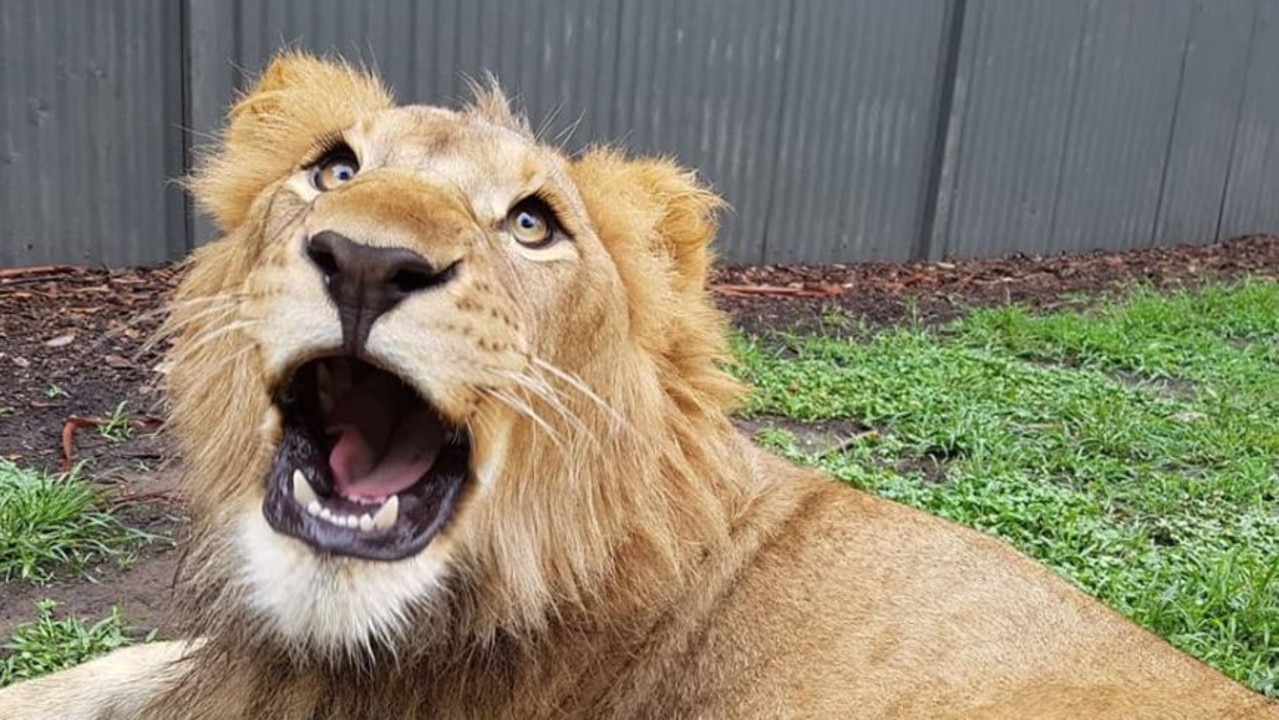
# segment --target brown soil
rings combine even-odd
[[[1097,252],[1046,257],[1016,256],[1010,258],[946,262],[866,263],[848,265],[726,268],[718,270],[712,284],[721,289],[720,305],[732,315],[737,325],[747,332],[774,330],[837,330],[862,323],[872,327],[915,322],[928,326],[952,320],[972,308],[1017,304],[1044,311],[1074,306],[1096,297],[1123,293],[1143,284],[1158,288],[1193,286],[1210,281],[1232,280],[1248,276],[1279,277],[1279,238],[1254,236],[1217,244],[1145,248],[1122,253]]]
[[[140,500],[125,514],[130,521],[167,536],[180,535],[182,506],[174,480],[177,472],[168,443],[150,420],[164,415],[158,388],[158,352],[142,347],[157,327],[163,302],[178,277],[174,268],[110,271],[51,267],[0,270],[0,455],[25,465],[56,471],[67,459],[61,435],[72,416],[107,419],[122,401],[133,430],[128,439],[107,439],[91,424],[75,431],[69,460],[84,463],[88,476],[116,485],[115,494]],[[1127,252],[930,263],[875,263],[813,267],[719,268],[712,281],[720,304],[744,331],[829,329],[834,319],[838,329],[912,322],[933,324],[953,319],[971,308],[1017,303],[1044,310],[1079,304],[1088,298],[1125,292],[1142,283],[1158,287],[1183,286],[1249,276],[1279,277],[1279,238],[1252,237],[1215,245],[1151,248]],[[18,622],[33,618],[35,600],[48,596],[60,600],[64,611],[92,618],[105,617],[113,603],[122,602],[126,616],[139,625],[163,628],[178,554],[167,545],[150,545],[128,569],[96,568],[93,581],[71,578],[40,589],[13,583],[0,586],[0,639]],[[815,451],[855,440],[868,429],[845,424],[815,428],[787,426]],[[933,477],[936,464],[925,460],[913,470]],[[773,421],[743,422],[749,433]]]
[[[783,417],[762,416],[758,417],[736,419],[735,424],[740,431],[749,436],[755,437],[762,431],[773,429],[784,430],[794,436],[796,448],[808,454],[819,455],[826,455],[838,452],[880,432],[855,421],[843,420],[816,422],[801,422]]]
[[[169,615],[171,591],[179,554],[168,547],[151,546],[138,555],[128,567],[122,570],[112,568],[99,570],[92,578],[67,578],[42,587],[13,582],[0,585],[0,638],[7,638],[17,625],[31,621],[36,614],[36,603],[45,597],[57,600],[56,615],[81,617],[90,622],[109,616],[113,606],[119,605],[127,626],[134,628],[158,629],[162,633],[175,626]]]
[[[108,418],[124,403],[123,411],[133,420],[161,416],[157,352],[143,350],[144,342],[153,335],[160,321],[162,303],[176,276],[171,269],[96,271],[74,268],[38,268],[25,271],[4,271],[12,276],[0,278],[0,376],[6,379],[0,386],[0,455],[30,466],[56,470],[63,458],[60,437],[64,422],[71,416]],[[163,452],[154,442],[110,442],[90,427],[77,431],[75,461],[100,459],[108,463],[128,465],[159,460]]]

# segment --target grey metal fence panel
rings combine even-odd
[[[690,3],[683,0],[624,3],[620,26],[629,32],[619,33],[617,83],[612,89],[612,137],[643,153],[674,154],[683,163],[695,168],[734,206],[725,219],[717,250],[728,261],[750,263],[764,260],[764,229],[767,225],[770,188],[776,177],[774,155],[784,94],[787,33],[794,0],[739,0]]]
[[[938,193],[932,256],[1002,254],[1018,251],[1043,252],[1051,249],[1053,212],[1059,189],[1061,170],[1070,140],[1069,119],[1081,61],[1081,39],[1090,8],[1082,2],[1007,0],[972,0],[967,7],[954,82],[954,96]]]
[[[404,101],[453,104],[466,96],[465,80],[493,71],[544,135],[572,150],[600,141],[671,156],[698,170],[733,204],[719,246],[731,262],[830,262],[1133,247],[1150,242],[1201,241],[1279,229],[1279,0],[371,0],[356,3],[337,0],[4,0],[0,13],[0,264],[59,262],[134,264],[170,260],[213,232],[206,222],[193,226],[175,179],[217,128],[236,92],[281,46],[304,47],[376,66]]]
[[[945,78],[943,68],[952,3],[933,0],[899,0],[892,2],[833,0],[799,0],[792,24],[780,132],[774,141],[777,160],[767,227],[767,248],[760,260],[772,262],[831,262],[852,259],[904,259],[911,256],[921,231],[935,146],[937,108]]]
[[[1279,2],[1262,0],[1258,8],[1249,45],[1250,63],[1247,74],[1245,96],[1239,112],[1229,179],[1221,214],[1220,236],[1227,237],[1259,232],[1274,232],[1279,225]]]
[[[1238,113],[1247,75],[1249,41],[1258,0],[1203,0],[1195,3],[1182,61],[1182,80],[1173,121],[1173,131],[1165,160],[1163,188],[1152,241],[1158,243],[1208,241],[1216,238],[1219,215],[1229,169]]]
[[[1054,252],[1097,248],[1120,249],[1148,243],[1154,228],[1182,76],[1183,58],[1192,16],[1190,1],[1098,0],[1071,3],[1016,0],[978,0],[972,5],[957,77],[955,112],[962,113],[953,182],[943,190],[949,194],[944,239],[947,254],[965,256],[1011,252]]]
[[[1082,35],[1079,74],[1071,108],[1070,129],[1054,212],[1051,239],[1053,252],[1101,248],[1119,250],[1149,243],[1157,212],[1165,159],[1171,134],[1192,3],[1187,0],[1167,0],[1155,4],[1144,0],[1094,0]]]
[[[24,265],[63,262],[117,265],[155,263],[182,254],[187,246],[184,201],[179,189],[168,181],[181,175],[183,157],[179,122],[182,99],[181,6],[166,0],[147,0],[85,3],[72,0],[6,0],[0,4],[0,188],[0,265]]]

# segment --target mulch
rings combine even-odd
[[[818,266],[759,266],[717,269],[711,285],[719,290],[719,303],[744,331],[754,333],[776,330],[829,330],[823,319],[832,313],[876,327],[906,322],[933,325],[955,319],[973,308],[1018,304],[1041,312],[1072,307],[1096,298],[1125,293],[1140,285],[1163,289],[1238,279],[1248,276],[1279,278],[1279,239],[1269,236],[1252,236],[1216,244],[1142,248],[1125,252],[1091,252],[1047,257],[1020,255],[1005,258],[940,262],[880,262]]]
[[[119,464],[156,461],[165,453],[146,437],[153,434],[163,413],[157,371],[160,349],[143,349],[162,321],[162,306],[178,277],[172,268],[105,270],[51,266],[0,270],[0,420],[0,457],[51,470],[64,469],[64,429],[70,433],[76,461],[97,459]],[[97,422],[107,420],[119,409],[133,422],[128,442],[113,442],[96,431]]]
[[[166,443],[152,435],[164,413],[157,369],[163,347],[143,348],[161,322],[163,304],[180,276],[175,268],[104,270],[52,266],[0,270],[0,457],[51,470],[63,469],[67,460],[91,462],[96,475],[121,466],[158,463],[166,453]],[[1147,248],[1121,253],[1097,252],[1043,257],[1017,256],[999,259],[943,262],[870,263],[805,266],[724,267],[716,269],[710,282],[719,303],[745,332],[817,329],[831,312],[874,327],[906,322],[932,324],[950,320],[973,308],[1018,303],[1043,311],[1078,304],[1080,294],[1092,297],[1125,292],[1142,283],[1162,288],[1252,276],[1279,277],[1279,238],[1255,236],[1218,244]],[[120,443],[98,434],[94,422],[108,418],[121,402],[135,425],[132,439]]]

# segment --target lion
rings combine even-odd
[[[364,69],[294,51],[277,57],[232,109],[221,142],[195,172],[191,189],[224,235],[196,251],[171,307],[170,423],[183,455],[194,526],[175,585],[186,639],[141,645],[0,692],[0,717],[69,719],[780,718],[1277,718],[1276,706],[1167,644],[994,538],[849,487],[773,456],[736,431],[728,416],[744,392],[730,374],[727,324],[705,289],[720,199],[679,165],[599,146],[572,157],[539,141],[494,84],[476,86],[475,101],[459,110],[396,104],[382,82]]]

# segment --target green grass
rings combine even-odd
[[[122,524],[104,505],[102,494],[74,472],[64,476],[56,476],[21,468],[9,460],[0,459],[0,580],[9,581],[16,579],[34,583],[48,582],[60,571],[84,572],[90,565],[104,560],[129,561],[131,548],[147,536]]]
[[[739,341],[740,374],[757,388],[745,412],[804,421],[847,419],[881,429],[837,452],[807,456],[786,431],[761,432],[761,441],[852,484],[1001,536],[1140,623],[1262,693],[1279,697],[1279,284],[1254,281],[1166,295],[1146,291],[1081,312],[1038,316],[1016,308],[980,311],[940,330],[892,329],[858,341],[825,337],[768,337]],[[917,470],[924,462],[939,467],[945,479]]]
[[[121,443],[133,437],[133,428],[132,421],[126,410],[127,401],[121,401],[106,418],[105,422],[98,426],[98,431],[100,435],[115,443]]]
[[[108,617],[91,625],[78,618],[56,619],[53,613],[56,603],[48,599],[37,604],[37,621],[17,627],[11,638],[0,647],[0,687],[25,679],[36,677],[72,666],[132,643],[133,639],[127,631],[117,605]]]

